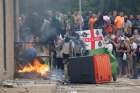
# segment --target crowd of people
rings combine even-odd
[[[82,55],[81,50],[81,48],[83,48],[81,43],[76,43],[81,41],[76,41],[79,37],[76,33],[76,31],[91,29],[97,29],[95,28],[103,29],[103,33],[105,40],[105,47],[107,48],[117,57],[119,66],[119,77],[125,77],[134,78],[134,79],[138,78],[138,70],[137,68],[139,63],[140,57],[140,15],[126,15],[122,12],[115,11],[111,12],[95,13],[91,11],[87,12],[86,12],[81,15],[79,11],[65,13],[59,12],[48,11],[43,14],[44,15],[39,15],[39,14],[35,12],[28,16],[23,15],[19,18],[20,24],[20,34],[21,40],[25,42],[29,41],[30,35],[31,37],[33,36],[37,37],[39,42],[48,43],[53,44],[54,46],[51,51],[54,51],[56,62],[57,60],[57,67],[61,69],[64,69],[63,65],[62,60],[69,57],[70,55],[75,55],[76,56]],[[74,47],[76,46],[76,48],[72,49],[70,49],[70,45]],[[74,43],[70,43],[70,41],[74,41]],[[73,52],[75,53],[71,54],[71,51],[75,51]],[[74,38],[73,40],[70,38]]]

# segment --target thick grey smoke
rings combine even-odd
[[[57,33],[56,28],[52,26],[51,22],[47,19],[44,19],[44,21],[41,27],[39,37],[41,43],[45,44],[52,43],[55,39],[57,37]]]
[[[74,7],[78,8],[78,0],[19,0],[20,2],[20,9],[21,13],[30,13],[28,12],[39,11],[37,12],[42,13],[47,10],[60,11],[69,11],[73,9],[74,9]]]

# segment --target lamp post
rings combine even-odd
[[[79,8],[80,16],[82,16],[82,2],[83,1],[79,0]],[[80,17],[80,32],[82,29],[82,21]]]

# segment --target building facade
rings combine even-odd
[[[12,79],[14,76],[14,0],[0,0],[0,80],[8,79]]]

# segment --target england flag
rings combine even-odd
[[[86,49],[88,50],[102,48],[104,47],[103,40],[104,42],[104,38],[102,33],[102,29],[92,29],[94,30],[90,30],[78,31],[77,32],[80,36],[80,37],[83,41],[85,44]]]

